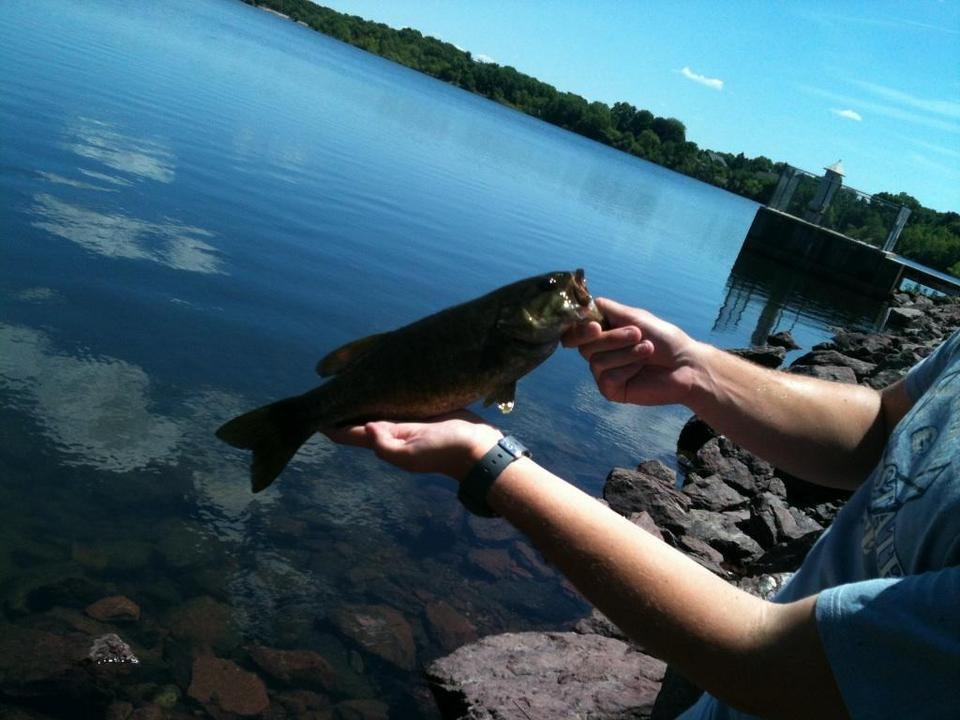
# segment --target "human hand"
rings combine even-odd
[[[601,394],[612,401],[642,405],[685,403],[689,398],[697,375],[700,345],[679,328],[644,310],[623,305],[605,298],[597,298],[596,303],[611,328],[605,331],[597,322],[576,326],[563,337],[564,347],[576,347],[588,362]]]
[[[378,457],[402,469],[414,472],[446,474],[460,482],[481,457],[503,436],[499,430],[487,424],[478,416],[467,411],[460,411],[422,422],[397,423],[386,421],[371,422],[351,427],[325,431],[334,442],[372,449]]]

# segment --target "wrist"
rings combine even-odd
[[[716,364],[716,354],[722,352],[712,345],[698,341],[691,341],[690,346],[684,354],[683,364],[688,368],[687,384],[683,404],[699,415],[707,404],[717,397],[716,380],[713,370]]]
[[[465,441],[459,460],[449,475],[459,483],[463,481],[473,468],[484,456],[504,435],[500,431],[488,426],[478,426],[476,431],[470,438]]]
[[[506,436],[495,443],[474,466],[460,484],[457,497],[471,513],[483,517],[496,517],[498,513],[489,504],[488,497],[494,485],[503,473],[515,462],[531,456],[530,451],[518,440],[512,436]]]

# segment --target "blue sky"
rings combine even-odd
[[[795,2],[660,0],[649,3],[601,0],[329,0],[321,4],[397,27],[411,27],[457,45],[479,57],[512,66],[559,88],[611,104],[619,99],[685,123],[688,138],[705,148],[781,160],[814,172],[842,158],[846,184],[866,192],[906,191],[934,209],[960,211],[960,0],[913,0],[901,2]]]

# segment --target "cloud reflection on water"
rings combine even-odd
[[[54,173],[41,171],[38,174],[43,178],[51,183],[64,185],[84,190],[91,190],[103,192],[117,192],[117,188],[108,188],[91,184],[86,182],[76,180]]]
[[[0,323],[0,387],[19,392],[28,397],[36,418],[54,444],[69,455],[66,464],[86,464],[105,471],[124,472],[158,462],[170,462],[182,435],[182,429],[176,420],[149,411],[149,378],[141,368],[114,358],[80,358],[56,352],[45,334],[29,328]]]
[[[77,168],[79,172],[84,175],[101,181],[120,186],[129,186],[133,183],[129,180],[123,178],[81,168]]]
[[[39,193],[34,196],[33,212],[39,219],[31,223],[36,227],[73,242],[88,250],[107,257],[153,261],[175,269],[204,273],[223,273],[222,264],[215,248],[199,238],[213,235],[201,228],[169,222],[155,223],[130,217],[120,213],[108,213],[91,210],[59,199],[47,193]]]
[[[116,170],[159,182],[168,183],[174,181],[174,155],[170,150],[156,140],[132,137],[120,133],[109,123],[80,116],[70,130],[74,140],[67,143],[67,148],[76,154],[99,162]]]

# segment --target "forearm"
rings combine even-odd
[[[867,387],[830,382],[764,368],[708,345],[696,344],[693,363],[695,370],[688,403],[692,410],[718,431],[787,472],[812,482],[835,487],[856,488],[879,459],[888,431],[884,423],[880,393]]]
[[[688,678],[721,699],[747,711],[773,716],[836,716],[842,705],[817,636],[812,615],[812,598],[790,606],[776,606],[739,590],[582,492],[526,459],[508,466],[493,487],[488,499],[493,508],[528,536],[552,563],[599,609],[651,653],[677,666]]]

